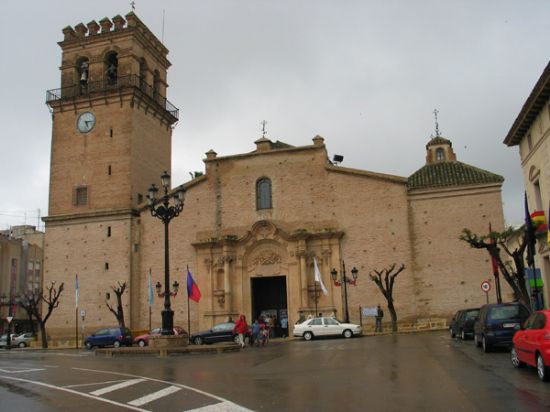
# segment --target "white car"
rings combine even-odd
[[[360,325],[348,323],[343,323],[331,317],[317,317],[305,321],[294,326],[293,336],[298,337],[303,337],[304,339],[309,341],[315,337],[330,336],[341,336],[348,338],[362,334],[362,329]]]

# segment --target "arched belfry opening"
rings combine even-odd
[[[109,52],[105,57],[105,78],[108,85],[114,85],[117,83],[118,75],[118,56],[116,52]]]
[[[146,91],[147,81],[147,64],[144,58],[141,58],[139,64],[139,75],[140,87],[142,91]]]
[[[158,70],[155,70],[153,74],[153,98],[156,100],[160,95],[160,74]]]
[[[75,84],[79,84],[81,86],[87,86],[87,85],[89,81],[89,60],[87,57],[83,57],[79,59],[78,58],[76,65],[76,80]]]

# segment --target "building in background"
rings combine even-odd
[[[528,272],[529,281],[528,289],[534,291],[535,273],[539,289],[543,294],[545,306],[548,307],[550,272],[550,253],[548,231],[548,216],[550,204],[550,62],[544,70],[527,99],[504,140],[505,145],[518,147],[524,178],[524,182],[531,216],[543,224],[537,225],[537,243],[535,261],[536,270]]]
[[[0,296],[4,297],[5,304],[0,307],[0,314],[2,319],[1,330],[6,330],[8,325],[6,319],[9,315],[13,317],[12,331],[22,332],[32,330],[27,314],[18,304],[19,296],[30,290],[42,289],[43,285],[43,232],[36,231],[34,226],[13,226],[10,230],[0,231]]]

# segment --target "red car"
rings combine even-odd
[[[134,338],[134,344],[136,344],[141,347],[147,346],[149,342],[149,338],[152,336],[160,336],[162,328],[156,328],[152,330],[149,333],[138,336]],[[174,335],[187,335],[187,333],[183,328],[175,326],[173,330],[174,330]]]
[[[529,365],[537,368],[539,378],[543,381],[550,381],[550,310],[541,310],[530,315],[523,325],[521,330],[517,331],[513,338],[513,347],[511,351],[511,360],[514,367],[519,368]]]

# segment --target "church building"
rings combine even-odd
[[[265,314],[287,317],[291,326],[301,314],[334,312],[337,318],[344,319],[347,306],[351,322],[359,322],[359,307],[385,306],[385,300],[368,274],[394,264],[406,266],[395,282],[394,301],[399,321],[414,322],[420,319],[447,318],[459,308],[478,306],[486,302],[479,284],[492,275],[488,255],[458,240],[463,228],[486,234],[490,222],[496,231],[504,228],[501,194],[503,177],[457,161],[451,141],[437,134],[427,142],[425,164],[408,178],[345,167],[330,161],[324,137],[314,136],[310,145],[294,146],[261,136],[248,153],[220,156],[212,149],[206,153],[204,174],[173,188],[185,190],[184,209],[169,225],[171,279],[183,286],[172,302],[176,325],[187,328],[186,272],[188,267],[203,295],[199,303],[190,302],[191,333],[244,313],[250,319]],[[123,298],[127,324],[133,329],[147,329],[149,322],[148,276],[151,270],[153,283],[164,282],[164,225],[149,212],[146,195],[151,183],[160,183],[160,174],[171,169],[171,132],[179,117],[178,109],[167,100],[168,51],[134,13],[63,29],[61,88],[48,91],[47,99],[53,118],[49,211],[46,221],[44,284],[65,282],[65,294],[47,326],[51,337],[75,336],[75,274],[79,280],[79,313],[84,314],[85,331],[117,323],[105,303],[112,286],[126,281],[128,288]],[[159,326],[163,300],[155,297],[152,310],[152,327]],[[348,292],[331,277],[331,270],[352,280],[352,268],[356,269],[357,280],[345,285]],[[328,294],[323,294],[313,272],[315,260]]]

